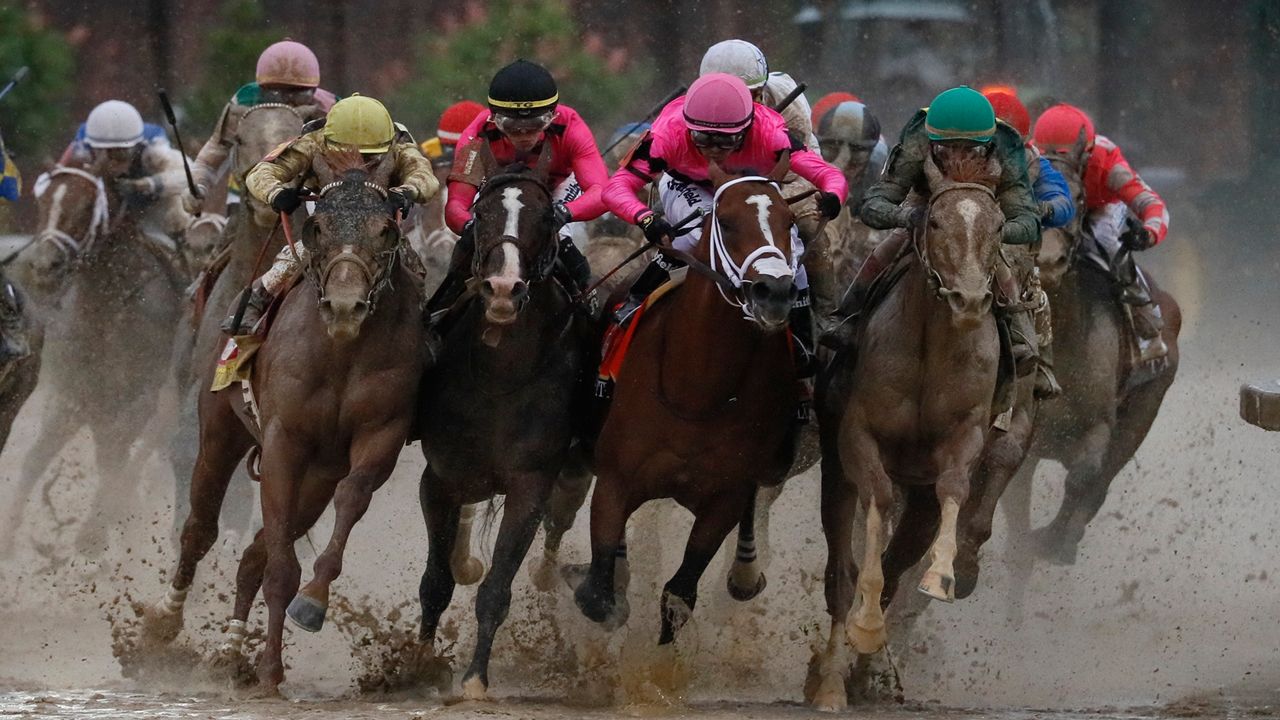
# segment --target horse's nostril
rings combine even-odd
[[[755,301],[762,302],[768,299],[769,293],[768,287],[760,283],[757,282],[751,283],[749,291],[750,297]]]
[[[480,290],[483,295],[488,296],[492,296],[494,293],[494,288],[490,280],[486,279],[481,284]]]
[[[523,281],[518,281],[513,285],[512,292],[512,299],[522,299],[528,292],[528,285]]]

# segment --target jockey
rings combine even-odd
[[[1041,215],[1042,228],[1058,228],[1066,226],[1075,217],[1075,206],[1068,184],[1061,174],[1032,144],[1030,116],[1025,106],[1016,95],[999,85],[997,89],[984,91],[984,95],[992,105],[997,117],[1017,130],[1024,140],[1028,155],[1028,171]]]
[[[864,224],[877,229],[905,228],[912,231],[927,220],[927,207],[914,203],[903,203],[913,190],[926,198],[929,192],[924,167],[926,154],[932,153],[935,145],[957,146],[995,157],[1003,171],[994,193],[1006,219],[1001,231],[1003,244],[1031,245],[1040,239],[1039,214],[1027,173],[1027,160],[1023,140],[1013,128],[997,120],[990,102],[975,90],[962,85],[939,94],[927,108],[919,110],[904,127],[897,146],[891,151],[882,179],[867,191],[859,213]],[[889,234],[862,265],[842,304],[841,314],[847,317],[860,313],[872,282],[899,257],[911,238],[910,232]],[[1059,391],[1051,369],[1040,362],[1034,326],[1030,311],[1010,313],[1009,320],[1015,359],[1022,368],[1034,360],[1039,371],[1036,380],[1037,393],[1046,397]],[[998,272],[998,284],[1009,301],[1018,302],[1021,292],[1010,272]],[[851,345],[853,324],[845,321],[827,340],[835,346]]]
[[[859,101],[844,101],[828,109],[817,119],[816,130],[823,159],[843,171],[849,186],[849,194],[846,204],[855,210],[860,206],[864,192],[877,180],[888,156],[888,147],[881,133],[880,121]]]
[[[255,82],[242,86],[226,104],[211,135],[199,152],[191,170],[198,195],[184,195],[183,202],[187,211],[194,214],[199,208],[210,187],[224,173],[231,154],[237,143],[237,129],[240,121],[249,108],[262,103],[282,103],[308,112],[302,119],[307,122],[323,117],[336,101],[334,94],[319,88],[320,76],[318,59],[308,47],[300,43],[287,39],[272,44],[261,53],[256,65]],[[238,187],[243,178],[232,178],[233,186]]]
[[[404,216],[413,203],[424,203],[437,193],[439,185],[430,164],[404,127],[394,122],[382,103],[370,97],[353,95],[335,103],[326,117],[306,124],[302,135],[273,152],[249,172],[245,180],[246,189],[258,200],[283,213],[293,213],[302,203],[302,187],[316,187],[311,165],[315,156],[327,150],[355,149],[366,158],[366,166],[376,165],[387,152],[393,154],[394,166],[387,191],[388,204]],[[252,333],[272,299],[290,287],[308,257],[306,247],[286,245],[277,256],[272,267],[252,284],[243,317],[237,327],[232,314],[222,326],[224,331],[237,336],[243,327]]]
[[[1106,137],[1096,134],[1091,119],[1081,109],[1062,103],[1046,110],[1036,122],[1032,139],[1042,153],[1069,155],[1082,147],[1087,154],[1083,177],[1088,230],[1109,260],[1120,301],[1132,307],[1135,332],[1139,335],[1140,362],[1163,359],[1168,349],[1161,335],[1163,320],[1160,308],[1152,299],[1148,282],[1133,260],[1132,252],[1150,249],[1166,237],[1169,217],[1165,202],[1129,165],[1118,146]]]
[[[668,219],[686,218],[696,207],[710,212],[714,198],[708,177],[708,164],[713,161],[729,172],[744,172],[767,175],[783,153],[791,152],[791,169],[819,189],[816,208],[828,220],[838,215],[848,190],[842,174],[789,134],[784,120],[780,114],[754,101],[743,80],[734,75],[715,73],[703,76],[693,83],[687,95],[668,103],[635,149],[626,165],[610,179],[604,193],[604,200],[614,214],[639,226],[651,243],[658,243],[674,231]],[[802,357],[797,369],[801,378],[812,375],[812,338],[808,314],[808,286],[805,267],[801,267],[795,279],[800,292],[791,315],[791,329]],[[614,314],[615,323],[625,322],[647,295],[667,280],[670,271],[682,264],[659,254],[635,281],[624,304]],[[659,196],[665,215],[653,212],[639,197],[639,191],[661,174]],[[674,248],[689,251],[700,241],[700,230],[672,239]],[[792,253],[801,258],[805,252],[798,236],[793,232]]]
[[[183,209],[180,197],[187,190],[182,152],[171,146],[163,128],[143,121],[138,111],[129,103],[117,100],[108,100],[94,107],[59,160],[59,165],[81,164],[101,178],[127,200],[131,206],[142,209],[145,219],[171,237],[179,236],[187,227],[189,216]]]
[[[838,105],[847,102],[853,102],[862,103],[861,99],[857,96],[851,93],[844,91],[837,91],[826,94],[813,104],[812,109],[812,121],[815,132],[818,130],[821,121],[825,114]]]
[[[462,100],[450,106],[443,112],[439,121],[436,136],[423,141],[420,146],[423,153],[438,168],[451,168],[454,158],[456,145],[469,125],[480,115],[487,113],[487,109],[481,104],[471,100]]]
[[[740,39],[730,39],[712,45],[704,54],[700,67],[700,76],[718,72],[739,77],[750,90],[753,101],[773,109],[797,88],[797,82],[786,73],[769,71],[767,60],[756,45]],[[805,248],[806,280],[809,284],[814,310],[811,317],[824,330],[835,310],[838,294],[826,234],[820,234],[824,227],[822,217],[812,197],[792,205],[791,210]],[[820,149],[808,99],[802,93],[781,111],[787,132],[818,157]],[[809,189],[809,185],[802,181],[789,186],[798,194]]]
[[[609,175],[589,127],[576,110],[560,103],[556,81],[544,67],[521,58],[499,70],[491,80],[488,93],[489,114],[477,116],[463,133],[449,182],[445,223],[461,237],[455,246],[448,273],[426,307],[428,317],[451,306],[460,295],[470,274],[475,244],[470,230],[472,223],[471,207],[487,171],[480,152],[487,146],[499,169],[522,161],[532,168],[544,151],[549,153],[549,183],[552,189],[554,221],[559,237],[557,273],[571,292],[581,292],[590,282],[590,269],[587,261],[573,241],[573,229],[564,226],[593,219],[606,212],[599,194]]]

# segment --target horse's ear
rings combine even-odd
[[[538,158],[534,168],[535,175],[546,183],[549,177],[549,170],[552,158],[551,155],[551,142],[544,142]]]
[[[777,183],[781,183],[790,171],[790,162],[791,152],[788,150],[781,153],[777,162],[768,175],[769,179]]]
[[[335,179],[335,174],[326,156],[326,152],[322,151],[314,155],[312,162],[312,170],[316,176],[321,187],[326,186]]]
[[[993,185],[997,185],[1002,174],[1002,167],[999,161],[993,152],[988,157],[986,164],[986,175],[990,178]]]
[[[717,162],[709,160],[707,170],[708,178],[716,188],[731,179],[729,174],[725,172]]]
[[[924,170],[928,185],[931,191],[935,192],[945,183],[946,179],[934,160],[933,153],[930,151],[925,153],[924,164]]]
[[[1072,148],[1071,153],[1074,165],[1081,166],[1087,154],[1087,143],[1086,130],[1082,127],[1079,132],[1077,139]]]
[[[383,153],[381,158],[371,173],[370,180],[381,187],[387,187],[395,167],[395,157],[393,152],[389,149],[387,152]]]

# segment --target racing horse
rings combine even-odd
[[[670,644],[695,608],[700,578],[731,529],[751,525],[757,488],[782,483],[792,462],[796,389],[793,361],[785,328],[795,295],[791,210],[777,188],[790,167],[785,154],[768,176],[733,177],[711,163],[708,173],[715,189],[713,212],[703,225],[703,239],[692,252],[691,269],[683,284],[647,309],[639,320],[598,439],[594,458],[597,480],[590,511],[591,563],[575,590],[575,601],[586,617],[607,627],[617,624],[621,605],[615,586],[616,557],[628,518],[648,500],[671,497],[695,517],[679,569],[663,587],[659,644]],[[751,600],[765,587],[764,575],[740,552],[728,580],[731,594],[738,600]],[[565,575],[573,583],[573,567]]]
[[[951,602],[957,594],[956,558],[964,533],[960,512],[970,498],[971,480],[990,443],[992,411],[1001,359],[999,332],[992,310],[992,282],[999,256],[1003,215],[993,192],[1001,168],[987,156],[944,152],[926,158],[925,170],[931,194],[924,227],[912,238],[914,253],[898,271],[900,276],[859,322],[856,354],[835,365],[822,385],[820,426],[823,442],[821,511],[828,552],[825,586],[831,626],[817,688],[808,698],[821,709],[841,709],[846,703],[842,656],[846,638],[861,655],[877,652],[887,640],[884,611],[900,576],[929,550],[930,563],[917,589],[932,598]],[[865,510],[865,549],[861,571],[851,555],[854,520],[859,501]],[[897,491],[903,496],[899,522],[888,523]],[[856,582],[861,604],[851,617]],[[887,546],[883,539],[891,523],[894,527]]]
[[[421,477],[420,500],[429,540],[427,560],[420,586],[422,617],[420,640],[427,648],[434,645],[441,616],[453,597],[457,570],[450,570],[462,507],[505,494],[502,517],[492,554],[492,566],[476,593],[477,643],[462,685],[466,698],[484,699],[489,686],[488,670],[494,637],[510,606],[512,581],[527,553],[545,510],[545,504],[575,438],[576,392],[587,369],[588,330],[567,293],[551,275],[558,248],[552,213],[552,198],[546,179],[547,153],[531,168],[518,165],[499,170],[486,180],[473,207],[475,248],[472,271],[479,289],[465,296],[443,323],[443,347],[426,380],[422,396],[423,452],[428,464]],[[481,155],[490,168],[497,164],[490,156]]]
[[[1164,319],[1162,336],[1169,350],[1162,368],[1150,380],[1135,385],[1130,379],[1134,370],[1130,322],[1116,297],[1109,271],[1098,259],[1100,252],[1088,252],[1092,240],[1080,219],[1085,216],[1082,175],[1087,157],[1081,142],[1070,153],[1050,155],[1050,160],[1067,181],[1077,205],[1077,220],[1065,228],[1045,231],[1038,259],[1042,279],[1051,301],[1057,372],[1064,391],[1060,399],[1043,407],[1029,458],[1012,484],[1005,508],[1014,532],[1030,532],[1031,482],[1040,460],[1057,460],[1067,471],[1061,506],[1050,524],[1033,532],[1033,544],[1042,558],[1058,564],[1073,564],[1087,525],[1101,509],[1113,479],[1133,457],[1149,431],[1178,369],[1181,311],[1173,297],[1159,287],[1149,271],[1144,270]]]
[[[109,529],[124,519],[134,504],[136,477],[130,474],[133,442],[141,439],[159,403],[163,380],[168,374],[184,279],[176,275],[171,255],[145,237],[136,219],[141,209],[106,185],[92,166],[57,166],[37,181],[39,225],[31,244],[15,259],[16,266],[38,307],[50,308],[44,372],[50,406],[43,414],[37,437],[20,470],[4,533],[16,534],[33,487],[59,453],[82,427],[90,429],[99,479],[94,500],[75,544],[84,552],[104,551]]]
[[[314,215],[305,222],[300,239],[311,252],[304,283],[294,288],[281,303],[270,334],[255,355],[252,383],[256,404],[234,388],[200,393],[200,451],[191,481],[191,511],[183,527],[181,555],[166,597],[148,610],[143,635],[164,643],[181,629],[182,609],[198,563],[216,540],[222,499],[235,468],[255,442],[261,449],[261,506],[264,525],[242,557],[237,577],[235,612],[227,636],[228,646],[237,651],[245,636],[248,613],[261,585],[269,611],[266,645],[258,665],[258,680],[269,690],[283,682],[282,636],[285,614],[306,631],[320,631],[326,615],[330,584],[339,576],[348,535],[390,473],[409,434],[425,360],[419,288],[400,258],[408,250],[386,203],[386,186],[393,166],[390,152],[370,171],[357,153],[332,151],[313,163],[322,188]],[[299,590],[300,570],[293,543],[313,526],[332,498],[336,513],[332,539],[314,562],[314,578]],[[207,358],[205,380],[211,378],[214,358]]]

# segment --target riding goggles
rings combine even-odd
[[[821,155],[828,162],[834,162],[839,156],[843,147],[848,146],[851,154],[850,160],[857,160],[861,156],[869,156],[874,148],[875,142],[853,142],[831,139],[820,139],[819,144]]]
[[[731,134],[696,130],[690,130],[690,136],[693,143],[696,147],[705,148],[734,149],[740,146],[746,134],[746,130]]]
[[[549,110],[543,113],[527,117],[518,117],[496,113],[491,117],[498,130],[505,134],[525,134],[544,131],[549,127],[556,117],[556,110]]]

